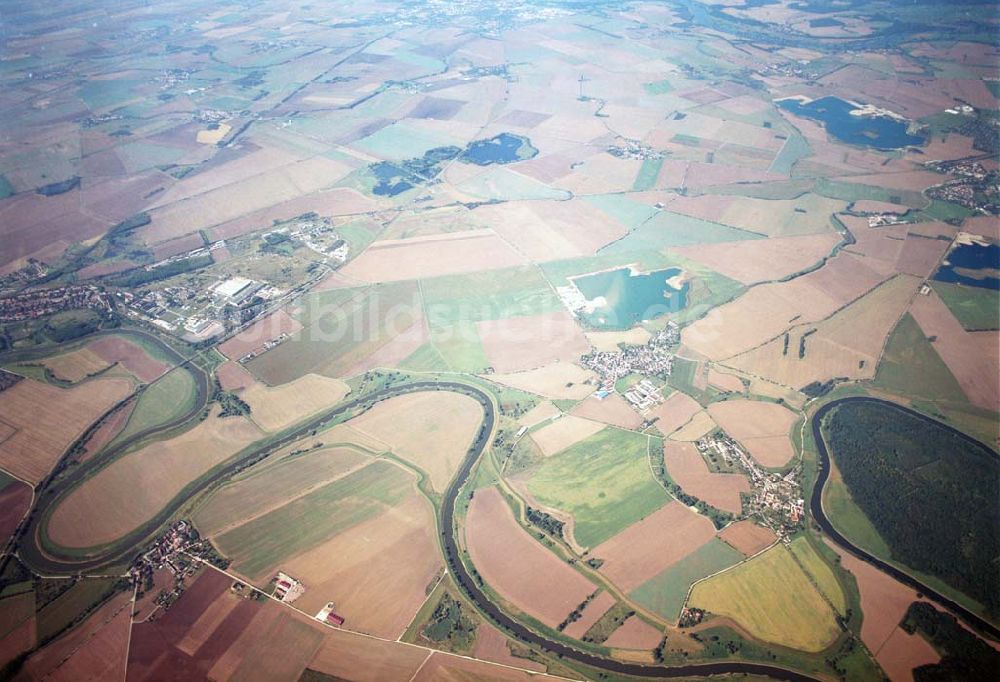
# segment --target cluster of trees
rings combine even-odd
[[[528,521],[548,534],[561,539],[563,538],[563,533],[564,523],[553,516],[543,511],[528,506],[526,510],[526,516]]]
[[[900,626],[910,634],[919,633],[943,656],[939,663],[922,666],[913,670],[915,682],[935,682],[949,680],[993,680],[1000,669],[1000,653],[959,624],[953,615],[937,610],[928,602],[913,602]]]
[[[996,552],[1000,542],[1000,462],[990,450],[952,430],[930,420],[884,404],[853,402],[840,405],[830,416],[827,426],[827,444],[853,499],[888,545],[893,558],[917,570],[937,577],[983,604],[991,615],[1000,613],[1000,574],[996,569]]]
[[[476,623],[464,613],[460,602],[445,592],[435,609],[429,622],[423,629],[422,635],[432,641],[440,643],[447,642],[457,649],[462,650],[470,648],[474,640],[476,629]]]

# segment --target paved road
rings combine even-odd
[[[826,515],[822,505],[823,490],[830,474],[830,456],[822,434],[822,419],[839,406],[852,402],[859,402],[887,406],[929,422],[952,433],[973,446],[982,448],[997,457],[997,453],[984,444],[949,426],[898,404],[875,398],[858,396],[834,400],[822,406],[811,419],[812,434],[820,455],[818,479],[813,489],[810,504],[812,516],[827,535],[838,545],[858,558],[874,566],[948,609],[971,626],[995,639],[1000,640],[1000,630],[992,623],[926,585],[907,573],[871,554],[854,544],[837,531]]]

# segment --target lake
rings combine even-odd
[[[628,267],[618,269],[576,277],[572,281],[588,301],[589,307],[580,313],[584,320],[595,327],[621,329],[629,328],[642,321],[652,319],[666,313],[677,312],[685,307],[689,284],[685,282],[675,287],[669,281],[684,273],[679,267],[643,273],[638,272]]]
[[[472,142],[468,145],[462,156],[462,160],[484,166],[494,164],[504,164],[529,159],[537,155],[538,150],[533,147],[527,138],[509,133],[502,133],[491,138]]]
[[[835,138],[846,143],[883,150],[897,149],[913,145],[921,145],[926,141],[922,136],[912,135],[907,132],[908,122],[887,116],[859,116],[849,113],[857,108],[854,104],[836,97],[825,97],[805,103],[794,99],[782,100],[776,103],[781,107],[797,115],[823,122],[827,131]]]
[[[1000,246],[994,243],[960,243],[948,253],[943,263],[934,276],[934,280],[996,290],[1000,290]]]

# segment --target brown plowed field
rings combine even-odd
[[[518,421],[523,426],[531,427],[541,423],[551,418],[560,413],[559,408],[549,401],[543,401],[521,416]]]
[[[32,501],[33,496],[31,487],[19,481],[13,481],[0,490],[0,550],[6,547],[8,541],[19,524]]]
[[[325,629],[299,615],[286,609],[279,616],[273,625],[252,649],[248,650],[240,664],[233,673],[232,679],[248,682],[271,682],[275,680],[298,680],[323,642]]]
[[[477,491],[469,507],[466,525],[466,540],[474,565],[487,583],[513,605],[551,627],[555,627],[597,587],[534,540],[515,520],[512,513],[497,490],[490,488]]]
[[[170,368],[169,364],[151,357],[144,349],[126,339],[115,336],[104,336],[90,344],[86,347],[109,363],[118,362],[141,381],[145,383],[149,383],[163,374]]]
[[[393,452],[426,472],[435,490],[443,491],[471,443],[482,417],[482,409],[477,401],[467,396],[448,392],[420,392],[392,398],[379,402],[370,410],[349,422],[353,429],[389,444]]]
[[[997,379],[1000,374],[1000,341],[997,332],[967,332],[955,318],[933,289],[928,296],[916,296],[910,311],[927,338],[935,338],[932,344],[971,402],[986,409],[995,410],[1000,402],[1000,383]]]
[[[747,556],[751,556],[765,549],[774,543],[776,536],[771,530],[756,524],[749,520],[743,520],[732,524],[719,533],[720,539]]]
[[[410,680],[430,655],[427,650],[399,643],[377,640],[338,630],[327,630],[324,640],[307,667],[338,679],[360,682],[383,682],[387,680]]]
[[[488,360],[496,372],[507,373],[530,369],[561,361],[573,362],[590,350],[590,344],[571,315],[564,311],[536,315],[478,322],[476,327]]]
[[[830,254],[833,248],[840,240],[840,236],[832,231],[819,234],[680,247],[674,250],[682,255],[706,266],[730,278],[746,284],[778,279],[806,269]]]
[[[133,390],[128,379],[93,379],[67,390],[29,379],[22,380],[12,387],[0,393],[0,420],[17,431],[0,443],[0,466],[21,478],[37,484],[45,476],[70,444],[94,421],[114,404],[128,395]]]
[[[588,630],[591,626],[599,620],[599,618],[618,602],[608,591],[602,591],[589,603],[582,613],[581,618],[568,625],[562,632],[568,636],[580,639]]]
[[[136,405],[137,400],[133,399],[121,407],[98,427],[87,442],[84,452],[78,457],[78,461],[84,462],[115,438],[125,426]]]
[[[635,616],[628,619],[617,629],[611,635],[603,645],[613,648],[649,650],[656,648],[663,639],[663,633]]]
[[[548,398],[580,400],[591,394],[596,388],[596,374],[569,362],[558,362],[536,369],[516,373],[487,375],[490,381],[540,395]]]
[[[109,620],[54,670],[44,679],[56,682],[77,682],[81,680],[124,680],[126,672],[126,660],[132,615],[129,609],[131,594],[125,593],[125,606],[118,608],[113,617]]]
[[[474,657],[481,660],[528,669],[539,672],[544,672],[546,668],[544,664],[524,658],[517,657],[511,654],[507,639],[499,630],[487,623],[482,623],[478,628],[476,634],[476,643],[473,653]]]
[[[777,467],[785,465],[794,454],[790,439],[790,431],[797,418],[795,413],[776,403],[737,399],[713,403],[708,408],[709,414],[730,436],[739,441],[760,464],[766,467]]]
[[[571,415],[565,415],[529,434],[531,438],[539,448],[545,456],[551,456],[583,440],[605,428],[604,424]]]
[[[284,309],[280,309],[274,313],[254,323],[235,336],[218,347],[230,359],[236,360],[253,351],[259,350],[268,342],[283,334],[291,335],[302,329],[302,325],[288,314]]]
[[[672,433],[669,438],[674,441],[693,442],[699,440],[717,427],[716,423],[706,411],[701,410],[684,426]]]
[[[909,634],[901,628],[897,627],[875,655],[877,661],[892,682],[914,682],[913,670],[917,667],[939,663],[941,656],[920,634]]]
[[[237,391],[248,387],[256,382],[255,378],[247,371],[243,365],[233,361],[228,361],[219,366],[216,373],[222,388],[227,391]]]
[[[901,272],[924,278],[929,277],[934,271],[949,245],[949,241],[918,236],[908,235],[896,262],[897,269]]]
[[[617,394],[613,393],[603,399],[599,400],[593,396],[583,400],[572,410],[571,414],[578,417],[582,417],[627,429],[634,430],[640,427],[644,418],[636,412],[627,401]]]
[[[22,654],[31,650],[37,644],[37,629],[36,620],[34,615],[17,626],[0,639],[0,662],[6,663],[12,661]]]
[[[308,591],[294,604],[310,615],[320,611],[327,602],[335,602],[337,613],[347,619],[344,628],[394,640],[402,634],[426,598],[425,589],[441,567],[441,559],[435,542],[436,528],[430,505],[415,493],[399,505],[374,518],[348,529],[320,545],[282,563],[281,568],[305,583]]]
[[[536,675],[526,671],[504,667],[481,661],[434,652],[416,675],[412,678],[412,682],[468,682],[473,680],[487,682],[526,682],[530,680],[550,680],[555,679],[545,675]]]
[[[430,338],[429,333],[423,318],[419,316],[408,329],[393,337],[386,343],[344,372],[343,376],[347,377],[356,376],[372,369],[379,368],[393,368],[427,342]]]
[[[741,393],[745,390],[742,380],[737,376],[730,374],[720,372],[714,369],[710,369],[708,376],[708,383],[716,388],[725,392],[732,392]]]
[[[217,418],[217,408],[206,419],[193,428],[170,440],[154,442],[115,461],[75,489],[54,510],[48,528],[49,535],[54,542],[66,547],[86,547],[111,542],[149,519],[190,482],[261,436],[258,429],[243,417]]]
[[[742,507],[740,493],[749,493],[751,489],[749,482],[743,474],[712,473],[695,446],[688,442],[665,441],[664,446],[664,456],[666,467],[672,479],[686,492],[719,509],[738,514]]]
[[[663,402],[649,411],[647,418],[656,418],[655,426],[665,436],[670,434],[691,420],[691,418],[701,410],[701,406],[692,398],[677,390]]]
[[[708,519],[695,513],[677,501],[671,501],[644,519],[635,523],[594,549],[591,555],[605,560],[599,571],[626,593],[660,573],[665,569],[696,550],[711,539],[715,533],[713,525]]]

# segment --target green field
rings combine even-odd
[[[928,200],[919,192],[889,189],[868,185],[830,180],[823,178],[816,181],[815,192],[823,196],[852,202],[865,199],[901,204],[916,208],[921,208],[928,204]]]
[[[953,283],[941,282],[932,280],[930,284],[955,317],[966,330],[995,330],[1000,328],[1000,292],[983,287],[971,287]]]
[[[794,166],[799,160],[808,156],[813,152],[807,140],[800,134],[796,131],[790,133],[784,144],[772,163],[769,169],[771,172],[778,173],[785,175],[790,175]]]
[[[815,652],[821,651],[837,637],[839,630],[834,613],[784,545],[778,546],[726,572],[697,584],[692,591],[689,604],[716,614],[731,617],[754,636],[764,641],[804,651]]]
[[[633,230],[630,234],[606,247],[600,252],[610,254],[623,254],[635,251],[660,249],[706,243],[715,243],[766,238],[762,235],[704,220],[666,211],[660,211],[659,213]]]
[[[539,269],[534,266],[487,271],[440,277],[420,281],[420,289],[426,316],[431,327],[442,327],[460,322],[493,320],[532,315],[562,310],[563,306]]]
[[[38,638],[40,642],[44,642],[56,636],[106,599],[112,592],[117,579],[111,578],[99,578],[95,579],[83,579],[39,611],[37,616]]]
[[[425,343],[397,365],[400,369],[418,372],[433,372],[448,371],[449,367],[446,361],[431,343]]]
[[[670,499],[653,477],[647,461],[647,436],[609,427],[543,461],[528,479],[528,489],[540,502],[572,514],[575,522],[574,534],[579,545],[593,548],[656,510]]]
[[[631,232],[644,223],[657,213],[657,209],[645,203],[639,202],[620,194],[590,195],[585,200],[619,222]],[[643,169],[647,166],[644,162]]]
[[[147,386],[140,395],[134,409],[122,431],[113,442],[120,442],[133,435],[152,427],[166,423],[182,415],[192,408],[197,397],[195,379],[186,368],[176,368]]]
[[[654,96],[669,93],[674,89],[669,80],[664,80],[642,84],[647,93]]]
[[[913,398],[965,402],[966,398],[958,383],[911,315],[906,313],[890,336],[872,384],[877,387],[896,394]]]
[[[652,159],[644,159],[639,171],[633,183],[632,189],[635,191],[644,191],[652,189],[655,185],[662,167],[663,159],[650,158]]]
[[[838,530],[860,547],[877,556],[888,557],[890,553],[888,546],[868,519],[852,499],[849,491],[837,472],[832,472],[823,493],[823,508]]]
[[[475,373],[483,372],[490,364],[483,347],[475,324],[469,320],[445,326],[432,326],[430,330],[431,339],[430,343],[435,351],[446,365],[447,369],[454,372]]]
[[[831,567],[817,552],[806,537],[799,537],[790,543],[789,547],[793,555],[798,561],[819,591],[833,606],[837,613],[844,615],[847,609],[847,599]]]
[[[412,478],[400,467],[380,459],[362,469],[295,500],[218,537],[217,544],[221,552],[232,560],[239,571],[256,581],[266,580],[271,570],[283,559],[313,547],[341,532],[376,515],[401,501],[412,488]]]
[[[734,565],[744,559],[744,555],[717,538],[713,538],[694,552],[666,569],[632,591],[629,596],[640,604],[670,620],[678,619],[692,583],[707,576]]]

